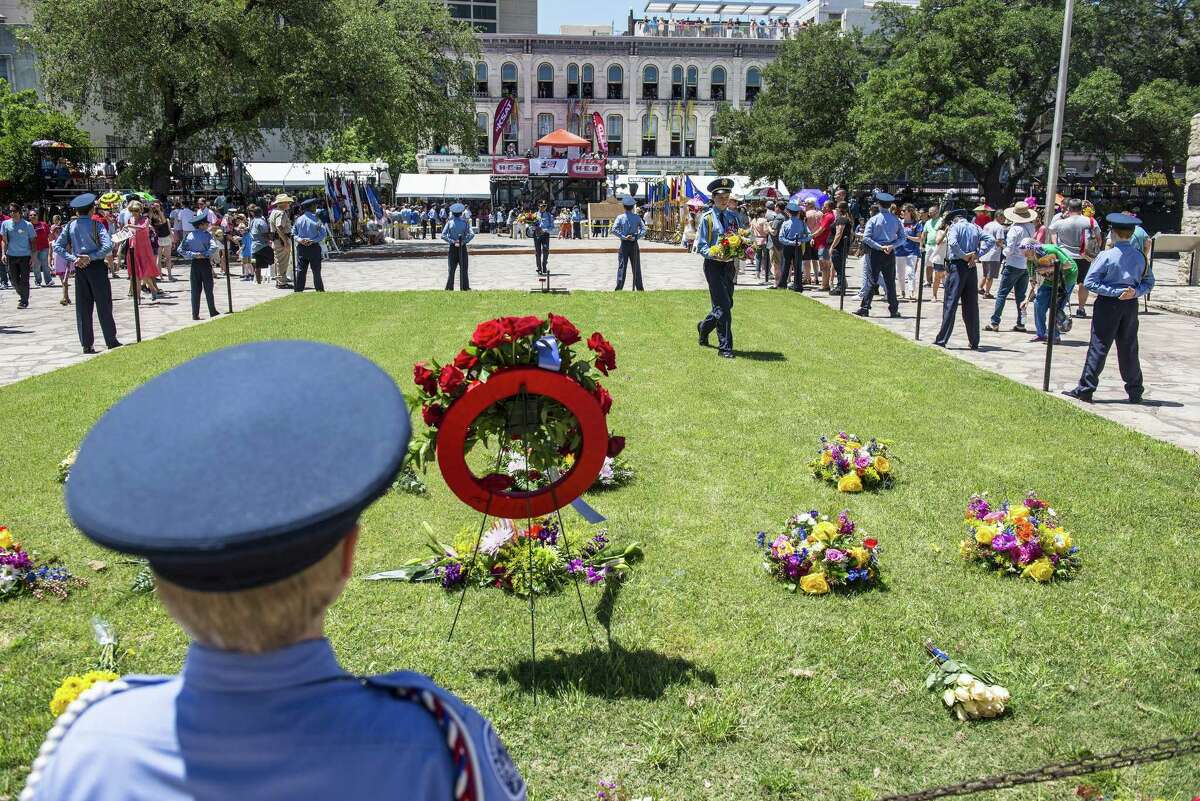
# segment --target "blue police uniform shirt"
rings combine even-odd
[[[94,261],[101,261],[111,252],[112,246],[111,239],[105,226],[85,216],[76,218],[66,225],[54,243],[54,252],[73,264],[78,256],[87,255]]]
[[[573,210],[571,217],[572,222],[581,222],[583,219],[583,215],[580,209],[577,208]]]
[[[1107,249],[1097,255],[1086,275],[1084,285],[1087,289],[1099,295],[1110,297],[1117,297],[1129,288],[1135,288],[1138,297],[1145,295],[1152,289],[1155,283],[1153,271],[1146,269],[1146,260],[1143,252],[1128,241],[1118,241],[1113,248]]]
[[[493,729],[475,711],[418,674],[399,673],[362,680],[342,670],[328,641],[319,638],[260,655],[223,651],[192,643],[179,677],[127,677],[129,687],[89,706],[69,725],[37,780],[32,798],[59,801],[187,801],[252,798],[256,801],[293,801],[300,798],[377,799],[454,799],[457,773],[444,732],[425,706],[395,696],[395,688],[427,690],[463,725],[478,767],[481,798],[516,801],[525,798],[525,786]]]
[[[903,226],[899,218],[887,211],[881,211],[868,220],[863,232],[863,244],[875,250],[881,250],[886,246],[899,247],[904,241]]]
[[[697,252],[705,258],[710,258],[709,254],[711,245],[716,243],[731,228],[736,229],[737,225],[736,215],[728,210],[718,211],[714,206],[704,213],[700,220],[697,233]]]
[[[195,229],[186,235],[177,250],[179,256],[188,259],[203,259],[212,257],[219,252],[220,247],[213,239],[210,233],[206,230]]]
[[[969,220],[958,217],[947,233],[948,256],[952,260],[964,260],[967,256],[972,254],[979,255],[987,252],[996,246],[995,239]]]
[[[0,227],[0,236],[3,236],[7,243],[7,252],[9,256],[23,257],[32,255],[32,247],[36,234],[32,224],[27,220],[8,219]]]
[[[632,236],[634,241],[638,240],[646,234],[646,227],[642,218],[631,209],[620,215],[614,223],[612,227],[612,233],[619,237]]]
[[[441,239],[450,244],[456,244],[460,242],[467,243],[471,241],[474,237],[474,233],[469,223],[461,216],[452,216],[446,223],[441,233]]]
[[[550,233],[554,230],[555,224],[553,215],[548,211],[542,211],[537,213],[537,227],[543,232]]]
[[[807,242],[812,239],[804,218],[798,215],[790,216],[781,224],[778,237],[779,242],[786,246],[796,246]]]
[[[294,222],[292,230],[295,240],[309,240],[315,243],[323,241],[328,234],[326,226],[318,220],[313,212],[305,212]]]

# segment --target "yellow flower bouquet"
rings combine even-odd
[[[886,442],[871,438],[864,443],[862,438],[842,431],[831,437],[821,436],[819,455],[808,464],[815,477],[836,486],[841,493],[853,493],[876,489],[889,489],[894,485],[895,467]]]
[[[748,246],[749,230],[735,230],[726,234],[709,248],[709,257],[714,260],[721,261],[730,261],[736,258],[744,257]]]
[[[856,591],[870,589],[878,584],[880,576],[878,556],[879,544],[877,540],[863,535],[846,510],[840,512],[834,520],[813,510],[792,516],[773,540],[768,541],[766,532],[757,533],[757,544],[762,553],[764,570],[783,583],[794,593],[798,587],[804,594],[821,595],[834,591]]]

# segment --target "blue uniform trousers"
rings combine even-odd
[[[992,325],[999,326],[1008,295],[1010,291],[1014,294],[1014,298],[1018,308],[1017,324],[1024,327],[1024,315],[1021,310],[1021,306],[1028,291],[1029,279],[1027,268],[1022,267],[1004,266],[1001,275],[1000,287],[996,294],[995,306],[990,321]]]
[[[322,264],[322,251],[319,243],[305,245],[297,244],[294,292],[302,292],[306,289],[307,275],[310,266],[312,270],[314,287],[317,292],[325,292],[321,274]]]
[[[703,263],[704,274],[708,285],[712,307],[710,312],[702,322],[700,332],[706,338],[715,328],[718,338],[718,350],[732,353],[733,347],[732,324],[732,312],[734,285],[734,269],[731,262],[723,262],[706,258]]]
[[[1090,342],[1084,369],[1077,388],[1081,391],[1090,393],[1095,391],[1109,351],[1115,340],[1117,347],[1119,368],[1128,396],[1132,399],[1140,399],[1144,391],[1143,376],[1140,366],[1137,336],[1139,324],[1136,298],[1123,301],[1115,297],[1097,296],[1094,303]]]
[[[947,275],[944,287],[944,303],[942,324],[935,341],[936,345],[946,346],[953,330],[955,314],[961,302],[962,318],[966,329],[969,346],[973,349],[979,347],[980,333],[978,306],[978,289],[977,268],[963,260],[953,260],[947,263]]]
[[[550,234],[540,229],[535,229],[534,237],[535,255],[535,260],[538,272],[544,273],[548,273],[548,257],[550,245]]]
[[[117,339],[115,322],[113,316],[111,287],[107,267],[103,260],[91,262],[87,267],[75,270],[76,282],[76,307],[77,329],[81,346],[86,350],[91,349],[94,343],[93,322],[93,309],[99,320],[102,333],[107,347],[112,348],[120,344]]]
[[[882,281],[886,294],[889,312],[897,315],[899,307],[896,285],[896,257],[894,253],[888,254],[869,247],[865,247],[864,281],[861,293],[861,308],[869,312],[877,288]]]
[[[448,275],[445,290],[450,291],[454,290],[454,281],[456,268],[459,272],[460,290],[466,291],[470,289],[468,272],[469,262],[466,244],[450,244],[448,251]]]
[[[195,258],[191,260],[190,275],[191,308],[193,318],[199,318],[201,290],[204,293],[210,316],[215,316],[219,313],[216,308],[213,287],[213,271],[209,258]]]
[[[633,290],[638,291],[644,291],[642,279],[640,260],[640,248],[637,241],[621,240],[618,255],[618,266],[616,284],[616,291],[623,289],[625,282],[627,266],[632,266],[633,274]]]
[[[793,284],[792,289],[799,292],[803,292],[802,275],[802,266],[799,259],[800,249],[798,245],[790,245],[786,244],[781,246],[781,256],[780,265],[776,279],[776,286],[780,288],[787,288],[790,273]]]

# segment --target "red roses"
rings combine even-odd
[[[613,400],[611,395],[598,381],[592,394],[599,404],[603,413],[607,415],[611,409]]]
[[[510,337],[509,341],[513,341],[522,338],[536,334],[545,321],[536,316],[525,316],[523,317],[507,317],[500,320],[508,332]]]
[[[438,384],[444,393],[450,395],[454,395],[463,385],[465,377],[462,371],[454,365],[445,365],[441,370],[438,379]]]
[[[878,544],[877,540],[873,538],[868,538],[863,541],[864,548],[865,547],[872,550],[876,548]]]
[[[477,347],[485,350],[497,348],[505,344],[510,344],[519,339],[536,334],[546,322],[537,316],[530,315],[519,317],[511,316],[483,322],[478,325],[470,342]]]
[[[431,404],[423,407],[422,412],[423,420],[427,426],[434,428],[439,427],[445,416],[445,409],[439,404]]]
[[[596,366],[599,371],[606,376],[616,367],[615,348],[598,332],[594,332],[589,338],[587,342],[589,348],[596,352]]]
[[[454,358],[454,366],[463,371],[468,371],[476,367],[479,363],[478,357],[471,354],[464,349]]]
[[[505,343],[508,331],[500,320],[491,320],[480,323],[473,334],[470,343],[481,349],[493,349]]]
[[[611,436],[608,441],[607,456],[611,458],[617,457],[625,448],[625,438],[620,436]]]
[[[581,334],[578,328],[571,323],[568,318],[550,313],[548,317],[551,332],[561,345],[566,346],[571,346],[581,341]]]
[[[414,383],[422,389],[427,394],[431,395],[436,393],[437,383],[434,373],[426,366],[424,362],[419,362],[414,365],[413,371]]]

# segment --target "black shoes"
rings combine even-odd
[[[729,359],[733,359],[736,357],[732,351],[719,351],[718,354],[719,357]]]
[[[895,313],[890,313],[890,318],[894,319],[898,319],[902,318],[902,317],[901,313],[897,312],[893,312]]]
[[[1093,403],[1093,393],[1082,390],[1078,388],[1062,391],[1063,395],[1076,399],[1086,403]]]
[[[82,352],[86,355],[96,354],[97,352],[95,348],[89,348],[84,348]]]
[[[869,317],[869,311],[864,308],[860,308],[851,313],[857,316],[864,317]]]
[[[697,323],[698,339],[699,345],[703,347],[710,347],[709,339],[709,335],[704,332],[702,321],[701,323]]]
[[[1140,405],[1143,401],[1143,396],[1139,394],[1140,395],[1130,395],[1128,399],[1128,403],[1135,405]]]

